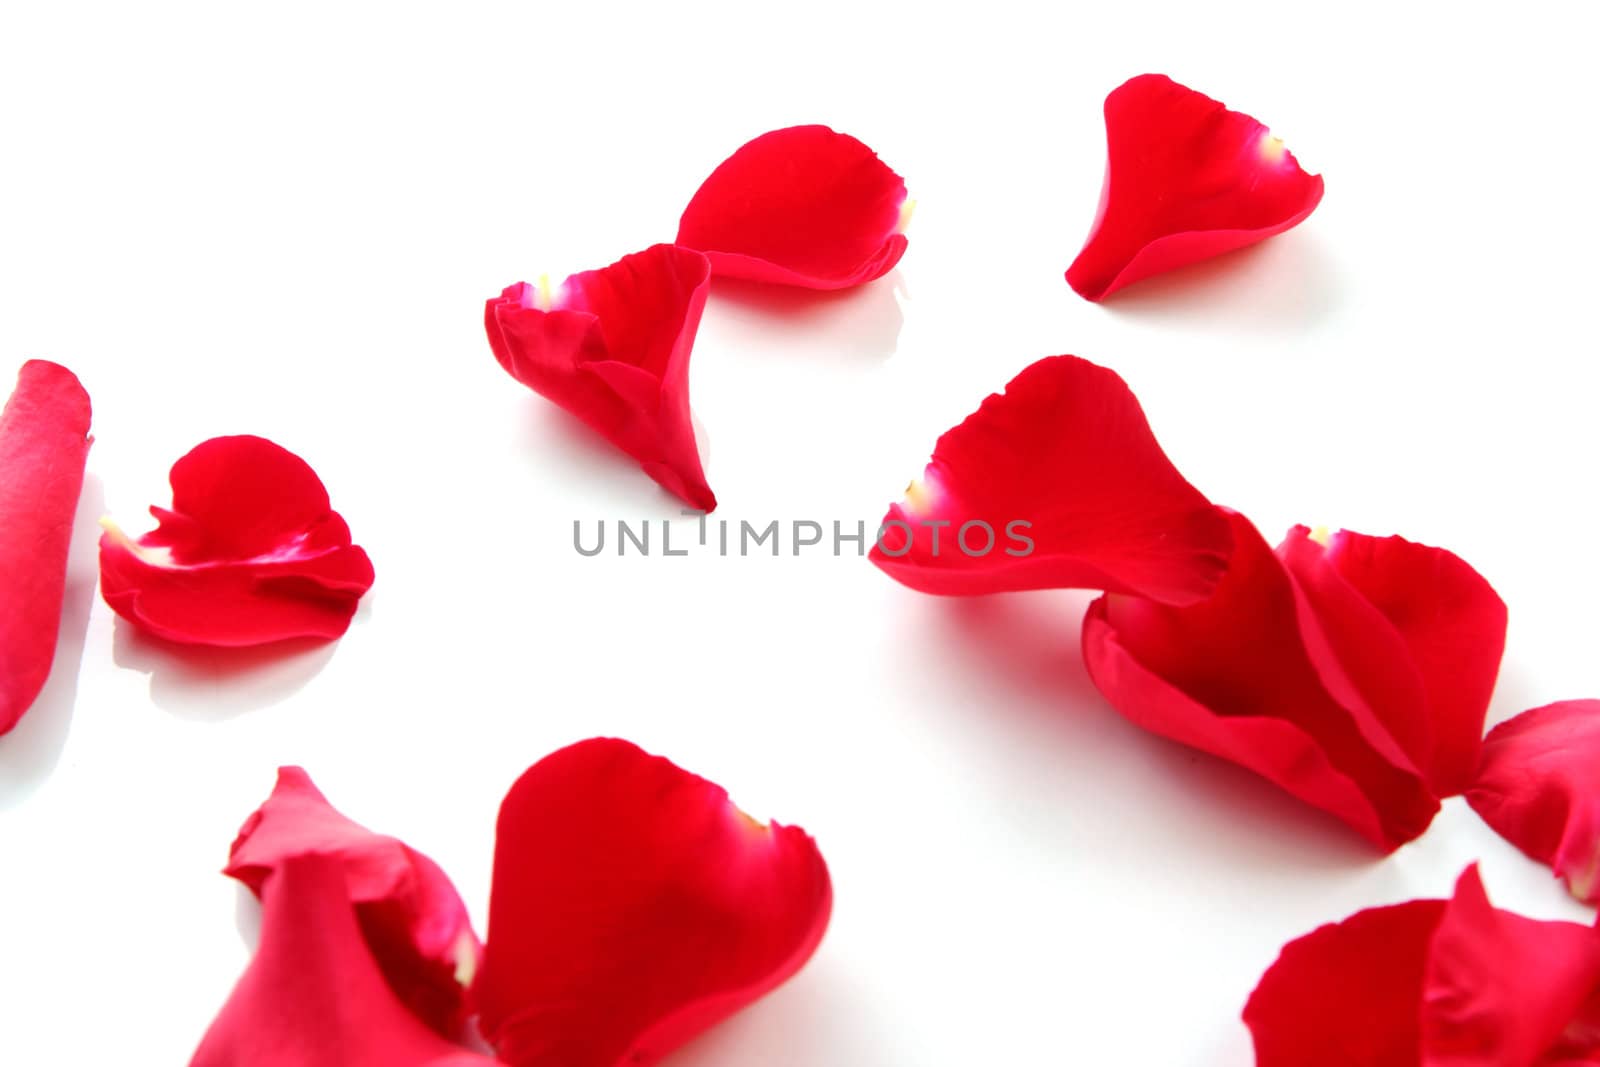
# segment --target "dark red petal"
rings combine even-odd
[[[203,1039],[190,1067],[491,1067],[493,1061],[457,1047],[429,1030],[404,1007],[386,984],[364,942],[348,898],[344,866],[334,857],[314,853],[284,857],[264,883],[261,937],[256,954]]]
[[[1480,771],[1466,795],[1470,805],[1498,833],[1534,859],[1552,867],[1578,899],[1592,905],[1600,904],[1600,700],[1580,700],[1561,702],[1529,710],[1495,727],[1484,741]]]
[[[458,1032],[465,1018],[465,983],[475,971],[481,950],[466,909],[449,878],[431,859],[392,837],[373,833],[335,810],[301,767],[282,767],[273,794],[246,822],[232,846],[226,873],[246,884],[259,896],[266,881],[289,860],[311,854],[335,859],[344,873],[347,894],[374,959],[399,999],[434,1030],[450,1036]]]
[[[1286,945],[1277,961],[1267,970],[1242,1012],[1253,1038],[1257,1067],[1417,1067],[1420,1044],[1419,1012],[1429,944],[1445,910],[1445,901],[1420,900],[1394,906],[1365,910],[1339,923],[1324,926]]]
[[[1326,559],[1348,583],[1381,612],[1402,638],[1422,681],[1434,747],[1423,768],[1435,791],[1442,796],[1457,795],[1469,785],[1477,766],[1487,710],[1499,670],[1506,638],[1507,608],[1490,584],[1462,559],[1445,550],[1414,543],[1397,536],[1375,537],[1342,531],[1331,538]]]
[[[1140,279],[1246,246],[1293,227],[1308,216],[1323,197],[1323,178],[1304,173],[1295,159],[1262,124],[1160,74],[1138,75],[1109,94],[1104,105],[1109,157],[1099,210],[1087,241],[1065,276],[1074,291],[1095,302]]]
[[[688,384],[689,359],[709,287],[710,265],[701,253],[669,245],[656,245],[602,269],[571,275],[556,293],[541,292],[521,282],[486,303],[484,326],[497,361],[518,381],[575,415],[640,464],[649,477],[692,507],[709,512],[717,505],[703,473],[691,421]]]
[[[1311,804],[1336,815],[1386,851],[1421,834],[1440,805],[1341,668],[1310,607],[1281,562],[1246,518],[1233,514],[1234,549],[1229,568],[1211,599],[1178,608],[1138,597],[1107,595],[1091,605],[1083,626],[1083,653],[1090,677],[1114,707],[1149,730],[1246,766]]]
[[[1230,546],[1229,520],[1175,470],[1155,439],[1136,397],[1116,373],[1074,356],[1054,356],[1032,364],[958,426],[940,436],[921,482],[912,484],[904,503],[891,506],[871,560],[894,578],[924,593],[963,595],[1040,588],[1084,588],[1133,593],[1181,604],[1209,595],[1225,569]]]
[[[1566,922],[1540,922],[1491,907],[1475,866],[1462,875],[1431,944],[1422,997],[1422,1067],[1525,1067],[1596,1061],[1600,1053],[1600,930]]]
[[[859,140],[818,124],[775,130],[751,140],[715,169],[695,194],[681,218],[677,244],[705,252],[716,275],[823,290],[842,289],[876,279],[895,267],[908,245],[902,232],[907,193],[904,181]]]
[[[826,867],[811,838],[798,828],[759,824],[736,808],[723,789],[621,740],[597,739],[573,745],[538,762],[512,787],[500,809],[487,947],[473,995],[484,1034],[511,1067],[611,1067],[648,1064],[780,984],[804,964],[822,939],[831,909],[831,887]]]
[[[251,435],[208,439],[178,461],[170,472],[174,495],[172,509],[152,507],[159,527],[134,541],[110,524],[100,543],[102,592],[108,604],[122,616],[164,639],[191,644],[241,647],[300,637],[334,638],[343,634],[375,576],[369,558],[353,541],[345,521],[331,509],[323,483],[303,460],[272,442]]]
[[[23,365],[15,389],[0,415],[0,736],[10,731],[32,704],[46,682],[54,656],[62,612],[71,535],[87,460],[91,414],[89,397],[69,369],[37,359]]]

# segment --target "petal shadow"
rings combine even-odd
[[[149,674],[151,700],[168,713],[198,721],[221,721],[284,701],[305,686],[330,661],[339,642],[310,638],[294,639],[250,648],[218,648],[177,644],[150,635],[118,616],[113,638],[113,658],[118,667]]]
[[[1307,330],[1338,309],[1341,298],[1341,284],[1329,255],[1313,233],[1296,231],[1141,281],[1104,299],[1102,306],[1117,317],[1150,322],[1182,329],[1241,329],[1270,334],[1288,334]]]
[[[993,714],[1019,718],[1032,747],[1054,750],[1061,777],[1085,779],[1060,785],[1076,820],[1151,821],[1149,840],[1141,846],[1135,834],[1115,834],[1125,862],[1136,864],[1170,846],[1162,839],[1204,837],[1236,863],[1290,863],[1309,868],[1359,868],[1381,859],[1374,849],[1341,823],[1306,805],[1244,768],[1150,733],[1123,719],[1106,703],[1090,681],[1080,653],[1081,617],[1093,594],[1043,592],[940,600],[934,647],[971,670],[987,672],[981,683],[999,698],[987,702]],[[1115,776],[1137,779],[1138,805],[1088,804],[1083,790]],[[994,769],[999,781],[1013,784],[1002,768]],[[1110,825],[1094,836],[1111,840]]]
[[[908,298],[903,277],[897,268],[881,278],[847,290],[822,291],[714,277],[710,295],[718,310],[713,328],[733,346],[758,351],[803,347],[809,359],[820,349],[839,362],[882,362],[895,353],[904,319],[901,301]]]

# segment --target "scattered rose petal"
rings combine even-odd
[[[1503,654],[1507,623],[1506,607],[1489,583],[1454,553],[1394,537],[1373,537],[1346,531],[1335,533],[1324,547],[1298,526],[1278,550],[1313,609],[1338,658],[1366,700],[1439,797],[1450,796],[1465,790],[1476,768],[1487,710]]]
[[[1600,929],[1567,922],[1542,922],[1493,908],[1474,865],[1462,875],[1430,945],[1422,1003],[1422,1061],[1425,1067],[1565,1067],[1571,1063],[1600,1061]]]
[[[1350,678],[1306,598],[1283,563],[1244,516],[1232,514],[1234,552],[1227,572],[1209,600],[1186,606],[1164,605],[1145,598],[1111,594],[1094,601],[1085,618],[1082,638],[1084,659],[1093,683],[1122,714],[1151,731],[1249,767],[1301,799],[1342,819],[1386,852],[1417,836],[1427,827],[1440,804]]]
[[[1242,1016],[1253,1037],[1257,1067],[1411,1067],[1419,1064],[1422,993],[1429,945],[1447,906],[1444,900],[1418,900],[1398,905],[1364,910],[1340,923],[1324,926],[1286,945],[1251,996]]]
[[[1310,215],[1323,196],[1323,178],[1306,174],[1289,151],[1261,123],[1159,74],[1138,75],[1112,92],[1105,101],[1108,159],[1100,206],[1086,244],[1065,275],[1073,290],[1095,302],[1140,279],[1247,246],[1289,229]]]
[[[185,455],[171,468],[172,508],[151,507],[159,526],[134,541],[108,520],[100,543],[101,585],[105,600],[117,613],[159,637],[181,643],[228,647],[254,646],[292,638],[336,638],[347,630],[359,601],[375,580],[366,552],[352,544],[347,524],[330,506],[328,493],[314,471],[299,457],[262,437],[236,436],[208,439]]]
[[[783,982],[804,964],[820,942],[832,907],[827,869],[812,840],[799,828],[760,824],[734,807],[724,790],[622,741],[596,738],[557,752],[532,767],[510,790],[500,811],[487,945],[473,996],[484,1034],[511,1067],[613,1067],[648,1064]]]
[[[1480,771],[1466,795],[1470,805],[1494,830],[1532,858],[1551,867],[1578,900],[1600,906],[1600,700],[1564,701],[1529,710],[1495,727],[1484,741]]]
[[[1134,593],[1165,601],[1188,604],[1211,593],[1226,567],[1231,543],[1228,517],[1182,477],[1162,451],[1135,396],[1116,373],[1074,356],[1054,356],[1032,364],[960,424],[940,437],[921,481],[912,484],[903,503],[891,506],[870,558],[901,583],[928,594],[963,595],[1042,588],[1084,588]]]
[[[264,883],[290,859],[312,854],[338,860],[357,919],[376,964],[401,1002],[432,1028],[448,1037],[458,1033],[465,1018],[465,987],[475,971],[481,950],[466,909],[449,878],[431,859],[392,837],[371,832],[334,809],[301,767],[282,767],[272,795],[245,823],[232,847],[227,871],[261,897]]]
[[[393,994],[369,951],[351,905],[347,864],[332,855],[313,852],[281,856],[261,886],[263,913],[259,949],[192,1057],[191,1067],[492,1067],[493,1061],[455,1046],[426,1027]]]
[[[1490,906],[1475,866],[1463,873],[1451,901],[1426,900],[1367,910],[1290,943],[1263,977],[1243,1013],[1255,1043],[1257,1067],[1576,1067],[1600,1055],[1600,930],[1566,922],[1537,922]]]
[[[689,359],[709,286],[710,265],[700,252],[669,245],[655,245],[604,268],[570,275],[555,294],[520,282],[487,302],[484,326],[498,362],[517,380],[574,415],[636,461],[653,480],[691,506],[709,513],[717,504],[702,469],[691,420],[688,383]]]
[[[774,130],[751,140],[715,169],[696,193],[681,218],[677,244],[705,252],[716,275],[823,290],[843,289],[876,279],[892,269],[907,249],[903,230],[909,214],[904,181],[859,140],[817,124]]]
[[[61,624],[70,541],[90,444],[91,401],[75,376],[64,367],[36,359],[23,365],[16,387],[0,416],[0,736],[10,731],[32,705],[48,678]]]

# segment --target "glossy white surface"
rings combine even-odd
[[[1116,368],[1137,390],[1166,449],[1194,483],[1276,534],[1299,520],[1444,544],[1476,564],[1511,605],[1512,626],[1493,719],[1554,699],[1600,695],[1592,250],[1600,240],[1592,130],[1594,8],[1540,3],[1448,21],[1386,6],[1066,5],[906,6],[657,5],[638,13],[579,3],[407,10],[403,5],[10,5],[0,17],[0,379],[30,356],[66,362],[92,392],[96,430],[57,668],[42,702],[0,746],[0,1059],[13,1064],[183,1063],[245,962],[253,908],[218,871],[233,833],[286,761],[305,765],[338,806],[434,855],[484,918],[496,803],[515,775],[545,752],[590,734],[622,734],[726,785],[751,812],[810,828],[832,863],[839,905],[825,947],[795,982],[671,1059],[672,1067],[956,1067],[1016,1063],[1228,1067],[1250,1061],[1238,1010],[1283,941],[1365,906],[1443,892],[1477,858],[1498,902],[1541,916],[1593,917],[1453,801],[1425,838],[1381,863],[1352,835],[1241,771],[1140,733],[1097,699],[1076,655],[1080,593],[944,602],[905,591],[860,558],[578,557],[571,523],[676,516],[676,502],[497,367],[481,334],[481,302],[511,281],[599,266],[675,232],[677,214],[708,170],[747,138],[776,126],[822,121],[863,138],[907,178],[918,204],[908,256],[890,277],[854,293],[818,297],[717,285],[695,348],[691,391],[722,519],[876,522],[945,430],[1036,357],[1070,351]],[[95,595],[94,521],[103,510],[138,532],[176,457],[209,435],[265,434],[309,459],[376,564],[378,582],[344,641],[294,654],[175,651],[134,634]],[[1062,281],[1100,193],[1104,93],[1141,71],[1163,71],[1267,122],[1329,187],[1308,223],[1266,245],[1090,306]]]

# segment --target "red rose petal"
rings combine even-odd
[[[1323,197],[1323,178],[1304,173],[1292,154],[1257,121],[1159,74],[1138,75],[1109,94],[1104,105],[1109,158],[1099,211],[1085,245],[1065,275],[1073,290],[1095,302],[1140,279],[1247,246],[1293,227],[1308,216]]]
[[[705,252],[716,275],[823,290],[843,289],[878,278],[893,268],[907,249],[903,213],[907,195],[904,181],[859,140],[817,124],[770,131],[745,144],[706,178],[681,217],[677,244]]]
[[[940,436],[921,482],[912,485],[905,503],[893,505],[883,521],[884,534],[870,555],[875,564],[904,584],[925,593],[963,595],[1040,588],[1084,588],[1133,593],[1175,603],[1191,603],[1211,593],[1226,567],[1231,543],[1228,518],[1182,477],[1160,448],[1133,393],[1116,373],[1074,356],[1054,356],[1032,364],[958,426]]]
[[[602,269],[571,275],[554,295],[519,282],[485,304],[485,327],[494,355],[512,377],[573,414],[639,463],[652,479],[691,506],[709,513],[717,504],[703,473],[691,421],[688,385],[689,358],[709,287],[710,265],[701,253],[669,245],[656,245]]]
[[[427,1028],[396,999],[369,952],[348,898],[346,865],[331,856],[312,853],[285,856],[265,880],[260,943],[255,956],[201,1042],[190,1067],[490,1067],[494,1061],[456,1047]]]
[[[1120,712],[1151,731],[1249,767],[1308,803],[1336,815],[1387,852],[1422,833],[1440,805],[1344,671],[1307,601],[1283,564],[1244,516],[1232,517],[1234,551],[1228,571],[1209,600],[1180,608],[1137,597],[1106,595],[1092,604],[1085,618],[1082,641],[1085,663],[1096,686]]]
[[[375,961],[399,999],[428,1025],[446,1036],[457,1033],[466,1016],[464,984],[475,970],[481,952],[466,909],[449,878],[432,860],[393,837],[373,833],[335,810],[301,767],[282,767],[272,795],[245,823],[232,847],[226,873],[249,886],[260,897],[265,881],[292,858],[313,855],[336,859],[344,873],[348,897]]]
[[[1326,926],[1287,945],[1250,998],[1243,1015],[1255,1042],[1257,1067],[1575,1067],[1600,1057],[1600,930],[1564,922],[1537,922],[1490,906],[1475,866],[1463,873],[1451,901],[1424,900],[1363,911],[1342,923]]]
[[[60,629],[72,528],[85,473],[91,416],[90,399],[72,372],[52,362],[33,360],[21,367],[16,388],[0,414],[0,736],[10,731],[32,705],[48,678]]]
[[[1435,789],[1444,797],[1462,792],[1471,780],[1478,762],[1485,718],[1503,656],[1508,609],[1489,583],[1463,560],[1448,551],[1411,542],[1397,536],[1381,538],[1340,531],[1330,541],[1327,560],[1384,615],[1402,636],[1423,680],[1434,737],[1434,751],[1426,769]]]
[[[375,575],[365,551],[354,545],[344,520],[331,509],[325,487],[303,460],[272,442],[251,435],[209,439],[180,459],[172,468],[173,508],[151,508],[160,526],[135,541],[110,524],[100,543],[102,592],[108,604],[122,616],[164,639],[190,644],[241,647],[300,637],[334,638],[343,634]]]
[[[1277,961],[1267,970],[1245,1007],[1243,1018],[1253,1038],[1256,1067],[1413,1067],[1418,1064],[1421,1019],[1419,1010],[1430,942],[1444,912],[1445,901],[1423,900],[1365,910],[1340,923],[1324,926],[1286,945]]]
[[[1477,763],[1485,716],[1503,653],[1507,620],[1506,607],[1490,585],[1463,560],[1447,551],[1393,537],[1381,538],[1344,531],[1334,534],[1324,550],[1302,527],[1293,530],[1279,551],[1303,591],[1314,604],[1319,623],[1366,700],[1439,797],[1458,794],[1468,785]]]
[[[1422,1003],[1422,1067],[1529,1067],[1600,1061],[1600,930],[1567,922],[1540,922],[1491,907],[1475,866],[1462,875],[1430,946]]]
[[[511,788],[500,811],[487,946],[473,994],[484,1034],[511,1067],[609,1067],[650,1063],[781,983],[803,966],[821,940],[831,910],[831,887],[825,865],[812,840],[798,828],[759,824],[735,808],[723,789],[620,740],[596,739],[573,745],[538,762]]]
[[[1498,833],[1534,859],[1550,866],[1579,901],[1600,906],[1600,700],[1578,700],[1556,703],[1529,710],[1493,728],[1483,745],[1481,769],[1466,796],[1470,805]]]

